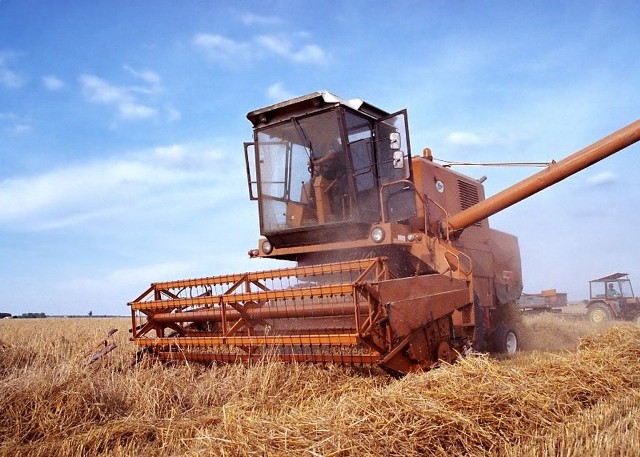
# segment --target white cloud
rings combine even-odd
[[[132,91],[136,91],[144,93],[156,93],[161,91],[161,80],[158,74],[152,71],[148,70],[144,70],[138,71],[127,65],[123,65],[124,69],[137,78],[142,80],[147,86],[141,87],[137,87],[131,88]]]
[[[29,132],[33,129],[28,119],[23,118],[13,113],[9,112],[4,113],[0,112],[0,125],[3,133],[12,136],[16,136],[24,134]]]
[[[230,191],[225,188],[223,172],[218,164],[224,153],[215,149],[191,147],[183,145],[173,145],[139,153],[125,158],[91,162],[53,170],[39,175],[10,178],[0,182],[0,227],[19,227],[30,230],[45,230],[62,227],[74,226],[96,220],[112,221],[135,214],[142,218],[145,212],[153,214],[159,208],[167,209],[174,205],[176,214],[210,205]],[[201,192],[209,196],[205,199],[193,197]]]
[[[56,91],[62,89],[65,85],[63,81],[56,77],[52,75],[50,75],[42,77],[42,81],[45,88],[51,91]]]
[[[587,186],[592,187],[597,187],[606,186],[611,184],[615,182],[617,178],[615,174],[611,172],[602,172],[588,178],[586,181]]]
[[[162,160],[167,160],[173,162],[178,162],[184,159],[187,151],[186,147],[183,145],[173,144],[175,145],[160,147],[154,149],[153,154],[155,158]]]
[[[182,170],[202,169],[225,158],[225,152],[218,149],[202,148],[194,148],[186,145],[178,144],[158,147],[149,153],[145,153],[136,157],[140,160],[147,160],[149,159],[163,167],[178,167]]]
[[[261,16],[249,13],[241,15],[241,21],[246,25],[278,25],[284,22],[281,17],[273,16]]]
[[[240,42],[220,35],[200,33],[194,37],[193,44],[204,52],[210,59],[222,62],[242,61],[251,58],[255,60],[266,57],[278,56],[294,63],[318,65],[324,65],[329,59],[329,55],[319,46],[315,44],[297,44],[300,40],[300,34],[296,35],[298,39],[293,40],[284,35],[262,35],[248,41]]]
[[[321,65],[326,63],[329,57],[327,53],[320,47],[316,45],[306,45],[301,50],[291,53],[291,59],[296,62],[301,63],[308,63],[317,64]]]
[[[525,134],[501,134],[493,133],[479,134],[471,132],[457,131],[458,132],[453,132],[446,136],[446,143],[452,147],[481,148],[502,146],[513,146],[528,140]]]
[[[493,141],[486,136],[483,136],[476,134],[468,132],[453,132],[447,136],[447,142],[452,145],[463,146],[470,146],[474,147],[479,146],[485,146],[491,143]]]
[[[328,57],[326,53],[318,46],[314,44],[305,45],[297,49],[290,40],[283,36],[263,35],[256,38],[256,41],[260,46],[274,54],[278,55],[296,63],[323,64],[327,61]]]
[[[166,106],[165,108],[164,106],[164,113],[166,121],[170,123],[175,122],[181,120],[182,116],[181,112],[170,106]]]
[[[14,58],[14,53],[5,52],[0,54],[0,85],[1,85],[8,89],[17,89],[23,86],[25,82],[24,78],[9,67],[9,61]]]
[[[234,59],[239,59],[248,58],[251,50],[249,44],[235,41],[220,35],[201,33],[195,36],[192,43],[198,48],[205,52],[208,57],[214,60],[222,61],[226,61]]]
[[[276,54],[283,56],[290,54],[291,43],[287,40],[281,37],[263,35],[256,38],[256,42],[263,47]]]
[[[284,84],[282,82],[278,82],[271,85],[267,88],[267,95],[271,100],[277,101],[289,99],[295,97],[292,93],[288,91],[284,88]]]
[[[66,302],[66,308],[72,307],[77,311],[66,311],[70,313],[85,313],[92,307],[95,313],[96,308],[101,309],[100,313],[112,313],[122,315],[128,314],[130,310],[126,307],[126,303],[133,300],[148,287],[151,281],[158,282],[184,277],[193,276],[194,263],[186,261],[160,261],[160,262],[122,268],[101,273],[95,272],[92,277],[82,276],[64,280],[57,282],[51,286],[52,291],[60,296],[75,297],[89,297],[90,303],[85,301],[73,303]]]
[[[153,117],[158,113],[155,109],[144,105],[128,102],[118,104],[118,110],[121,119],[128,120],[144,119]]]
[[[96,76],[90,75],[81,75],[80,81],[83,87],[84,93],[88,101],[96,103],[103,103],[107,104],[114,103],[120,103],[124,101],[128,101],[132,98],[125,89],[119,88],[110,84],[104,80]]]
[[[12,89],[16,89],[21,87],[24,83],[24,79],[16,73],[5,67],[0,66],[0,82],[5,88]]]
[[[159,110],[142,102],[138,99],[147,95],[158,94],[161,90],[161,80],[158,74],[149,70],[139,71],[125,65],[124,69],[145,84],[141,86],[121,86],[115,85],[95,75],[84,74],[79,77],[86,100],[92,103],[108,105],[115,107],[119,118],[123,120],[142,120],[157,117]],[[179,113],[173,109],[167,113],[167,118],[170,123],[179,119]]]
[[[5,131],[11,135],[15,136],[25,134],[32,131],[32,126],[28,124],[22,123],[18,123],[13,125],[6,128]]]
[[[156,281],[171,280],[181,276],[183,272],[186,273],[192,269],[192,263],[184,261],[174,261],[172,262],[165,262],[116,270],[110,273],[107,278],[110,283],[117,284],[136,284],[140,282],[147,282],[151,277]]]

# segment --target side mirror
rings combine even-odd
[[[401,137],[399,132],[391,132],[389,136],[390,144],[390,149],[395,150],[399,150],[401,146]]]
[[[401,169],[404,168],[404,155],[402,151],[400,150],[395,150],[393,153],[393,168],[397,169]]]
[[[399,132],[391,132],[389,136],[390,144],[390,148],[393,152],[393,168],[398,169],[404,168],[404,153],[400,150],[401,146],[401,136]]]

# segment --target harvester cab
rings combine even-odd
[[[160,359],[181,359],[216,362],[251,361],[266,357],[286,361],[376,365],[394,374],[428,369],[441,361],[449,362],[471,349],[513,352],[517,346],[517,333],[509,321],[510,309],[522,292],[522,278],[517,237],[490,228],[487,217],[586,167],[640,139],[639,121],[486,200],[481,182],[436,163],[427,148],[420,156],[411,153],[406,110],[389,113],[360,100],[345,100],[326,92],[317,92],[250,112],[247,116],[253,127],[253,140],[244,145],[250,199],[258,202],[261,238],[256,249],[249,250],[249,256],[295,261],[295,267],[267,271],[156,283],[131,303],[134,343]]]
[[[308,246],[359,240],[367,237],[373,223],[405,221],[417,215],[415,191],[413,180],[406,110],[391,115],[361,101],[344,101],[325,92],[299,98],[249,113],[248,117],[254,126],[254,143],[245,143],[250,197],[258,201],[261,233],[265,238],[255,255],[285,258],[313,252]],[[271,252],[284,248],[295,248],[295,254],[285,251]]]

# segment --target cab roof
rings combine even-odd
[[[247,114],[247,117],[254,127],[268,124],[275,120],[281,120],[285,118],[307,112],[312,112],[324,106],[339,104],[343,105],[377,118],[388,116],[389,113],[366,102],[360,99],[356,99],[346,100],[326,91],[315,92],[299,97],[287,100],[252,111]]]
[[[613,281],[621,279],[627,279],[628,274],[626,273],[612,273],[612,274],[588,281],[591,282],[598,282]]]

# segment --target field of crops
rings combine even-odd
[[[601,326],[552,316],[526,317],[521,334],[524,351],[509,359],[498,360],[478,355],[432,371],[394,379],[376,371],[332,366],[284,365],[272,362],[253,366],[222,366],[132,364],[134,349],[128,341],[128,319],[25,319],[0,321],[0,456],[144,455],[373,456],[471,455],[536,456],[635,455],[640,447],[640,328],[623,324]],[[111,327],[120,329],[112,337],[119,347],[97,362],[89,365],[87,354]]]

